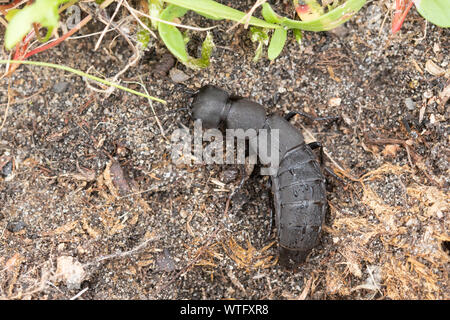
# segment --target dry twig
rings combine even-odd
[[[244,22],[244,28],[247,29],[251,18],[255,10],[260,6],[268,0],[257,0],[255,4],[252,7],[249,12],[236,23],[226,31],[229,32],[236,28],[238,25]]]

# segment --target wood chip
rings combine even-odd
[[[334,70],[331,66],[327,66],[327,70],[329,74],[330,78],[337,82],[341,82],[341,79],[336,76],[334,72]]]
[[[82,181],[88,181],[86,182],[95,181],[96,179],[96,173],[94,170],[86,168],[79,167],[78,169],[79,171],[75,173],[71,173],[63,175],[61,176],[67,176],[75,180]]]
[[[299,300],[305,300],[308,295],[308,294],[310,290],[313,278],[312,276],[307,282],[303,290],[298,299]]]
[[[82,227],[88,234],[90,236],[95,239],[100,237],[101,233],[101,232],[94,228],[90,226],[89,225],[86,219],[83,219],[82,222]]]
[[[425,69],[431,74],[435,76],[441,76],[445,74],[445,69],[442,68],[432,61],[432,60],[428,60],[425,65]]]
[[[75,221],[69,222],[49,232],[46,232],[41,235],[46,236],[52,236],[61,234],[66,233],[74,229],[77,225],[79,221],[77,220]]]
[[[341,103],[342,99],[338,97],[333,97],[335,98],[332,98],[328,101],[328,105],[331,107],[336,107],[341,105]]]
[[[126,178],[123,170],[118,161],[113,160],[108,163],[105,169],[103,176],[104,176],[104,182],[113,196],[115,197],[124,196],[132,192],[130,185],[127,178]]]
[[[12,268],[16,267],[21,264],[24,259],[24,258],[20,253],[16,253],[9,259],[7,261],[3,270],[1,271],[6,271],[11,269]]]
[[[80,288],[81,284],[85,277],[86,273],[81,263],[70,256],[62,256],[57,258],[57,269],[56,273],[58,277],[64,280],[69,290],[78,289]]]
[[[448,81],[446,86],[439,95],[439,97],[441,101],[441,106],[444,107],[447,102],[450,98],[450,81]]]
[[[70,130],[68,127],[66,127],[61,130],[53,133],[47,136],[45,139],[48,142],[56,142],[62,140],[64,137]]]
[[[397,154],[400,148],[401,147],[397,144],[389,144],[388,146],[387,144],[382,152],[383,155],[389,157],[395,157]]]

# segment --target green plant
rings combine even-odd
[[[265,20],[272,23],[280,25],[282,28],[274,30],[273,35],[268,48],[268,58],[271,60],[275,59],[281,52],[285,44],[287,36],[287,30],[293,30],[297,42],[301,42],[302,36],[301,30],[310,31],[324,31],[332,29],[347,21],[349,19],[365,4],[366,0],[349,0],[340,5],[330,8],[328,12],[325,14],[323,8],[318,8],[314,6],[309,5],[311,9],[310,11],[314,11],[313,18],[308,19],[307,21],[299,21],[280,16],[274,11],[268,3],[262,3],[262,14]],[[294,0],[294,6],[298,1],[299,0]]]
[[[25,64],[43,67],[47,67],[61,70],[69,72],[106,85],[117,88],[124,91],[131,93],[135,95],[143,97],[165,104],[168,103],[164,100],[136,91],[107,80],[93,76],[76,69],[71,68],[66,66],[49,63],[37,61],[28,61],[6,60],[0,60],[0,64]]]
[[[192,69],[203,68],[209,65],[210,56],[214,45],[211,34],[208,33],[202,45],[202,53],[200,58],[194,58],[188,55],[186,48],[186,44],[189,40],[188,36],[183,36],[179,30],[174,26],[161,22],[158,25],[159,35],[166,46],[177,59]],[[160,18],[166,21],[171,21],[182,16],[188,11],[184,8],[172,5],[170,5],[162,11]]]
[[[300,30],[311,31],[323,31],[332,29],[345,22],[365,4],[366,0],[348,0],[343,3],[334,7],[327,8],[328,12],[322,9],[321,14],[317,18],[307,21],[299,21],[280,16],[274,12],[270,5],[266,2],[262,4],[262,13],[264,20],[252,17],[247,21],[251,25],[250,32],[252,41],[259,42],[256,51],[254,61],[258,60],[262,54],[263,46],[269,43],[268,52],[268,58],[271,60],[275,59],[281,52],[286,42],[288,30],[295,30],[294,34],[297,41],[300,41],[302,37]],[[171,21],[184,15],[189,9],[201,15],[211,19],[218,20],[226,19],[242,23],[245,20],[246,14],[240,11],[218,3],[212,0],[198,0],[194,1],[186,0],[166,0],[164,1],[172,4],[162,11],[160,18],[166,21]],[[196,66],[194,61],[187,56],[184,40],[179,30],[175,27],[160,22],[158,26],[160,35],[166,46],[180,61],[191,67]],[[268,30],[273,30],[271,40]]]
[[[168,5],[165,9],[161,9],[159,19],[170,22],[175,19],[180,18],[186,14],[188,10],[192,10],[201,15],[207,18],[215,20],[220,20],[225,19],[240,22],[245,18],[246,14],[230,7],[223,5],[211,0],[198,0],[194,1],[184,0],[167,0]],[[208,33],[202,45],[202,53],[200,58],[194,58],[189,56],[186,49],[186,45],[188,39],[187,34],[183,36],[179,30],[174,26],[160,21],[157,26],[161,39],[172,54],[181,62],[191,68],[196,69],[205,67],[209,65],[210,56],[214,45],[212,35]],[[250,17],[249,24],[264,28],[279,28],[279,26],[254,17]]]
[[[415,4],[417,11],[428,21],[436,25],[441,27],[446,28],[450,27],[450,0],[414,0],[416,1],[408,0],[396,0],[395,7],[396,5],[396,12],[393,19],[392,26],[392,33],[395,33],[399,31],[411,7]]]
[[[253,61],[257,62],[261,56],[263,51],[263,47],[269,43],[269,38],[270,38],[268,34],[267,29],[255,27],[251,26],[253,27],[250,27],[250,38],[252,42],[258,42],[258,45],[256,51],[255,49],[255,53]]]
[[[446,28],[450,28],[450,0],[416,0],[415,5],[417,10],[425,19],[438,26]]]
[[[245,13],[212,0],[148,0],[148,13],[147,18],[141,18],[140,24],[146,27],[138,31],[138,40],[144,47],[148,44],[150,28],[158,31],[162,41],[177,59],[189,67],[196,69],[208,66],[211,53],[214,46],[212,35],[208,32],[203,43],[201,57],[195,58],[188,55],[186,45],[189,37],[187,32],[183,34],[171,22],[184,16],[189,9],[209,19],[218,20],[228,20],[250,24],[252,40],[260,42],[254,56],[256,61],[262,54],[263,46],[269,42],[268,53],[269,59],[273,60],[280,54],[286,41],[288,30],[294,30],[295,40],[300,41],[302,37],[300,30],[317,31],[329,30],[346,21],[363,6],[366,0],[347,0],[343,4],[333,7],[329,7],[327,13],[321,8],[321,15],[309,21],[298,21],[277,15],[267,3],[262,3],[262,13],[264,20],[249,16]],[[47,35],[41,39],[45,43],[49,38],[54,28],[58,26],[59,14],[58,10],[64,10],[68,5],[60,9],[60,5],[70,0],[36,0],[33,4],[25,6],[21,9],[9,10],[6,16],[9,21],[5,36],[5,48],[10,49],[17,45],[14,60],[22,60],[36,53],[47,49],[63,41],[69,34],[63,36],[52,43],[41,47],[27,53],[28,44],[35,35],[39,38],[38,32],[40,27],[47,27]],[[106,0],[101,5],[104,9],[115,0]],[[307,0],[311,8],[316,8],[313,4],[314,0]],[[88,21],[84,19],[77,30]],[[71,0],[70,5],[78,1]]]
[[[38,23],[43,27],[47,27],[47,33],[42,42],[46,42],[49,38],[54,28],[57,27],[59,19],[58,6],[70,0],[37,0],[32,4],[23,8],[23,9],[10,12],[8,17],[6,18],[10,20],[5,34],[5,47],[9,50],[13,48],[32,28],[34,23]]]
[[[4,5],[0,5],[0,11],[6,18],[9,22],[5,36],[5,44],[7,48],[11,48],[15,46],[15,50],[13,60],[22,61],[35,54],[46,50],[59,44],[76,32],[91,20],[92,16],[88,15],[73,28],[62,36],[53,41],[48,41],[53,29],[58,24],[59,14],[79,0],[38,0],[33,4],[20,9],[11,9],[15,6],[20,4],[21,0],[13,0],[12,4]],[[31,41],[36,36],[44,44],[28,52],[28,47]],[[12,74],[19,65],[15,63],[9,66],[6,75]],[[39,28],[43,26],[47,28],[47,34],[43,39],[39,34]],[[115,0],[105,0],[100,6],[100,8],[105,8]],[[62,3],[66,3],[61,7],[58,5]]]

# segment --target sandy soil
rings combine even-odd
[[[444,96],[449,90],[450,32],[428,24],[413,10],[400,33],[390,35],[390,13],[384,1],[373,1],[365,6],[352,20],[333,32],[306,33],[301,47],[291,38],[278,59],[271,63],[265,57],[257,63],[252,62],[255,47],[242,27],[227,34],[230,22],[212,22],[191,13],[182,22],[197,26],[220,25],[213,32],[216,48],[209,68],[194,72],[179,64],[173,66],[191,77],[182,83],[174,83],[170,76],[152,71],[165,68],[167,50],[155,39],[139,63],[121,76],[122,83],[138,90],[143,90],[136,82],[142,82],[151,94],[168,101],[166,106],[116,90],[110,96],[91,90],[96,84],[86,83],[81,77],[46,68],[22,66],[8,79],[0,80],[0,114],[3,120],[7,105],[9,83],[11,100],[4,125],[0,130],[0,297],[10,299],[69,299],[82,291],[82,299],[449,299],[449,230],[448,207],[449,167],[448,105]],[[227,197],[240,182],[241,174],[234,166],[204,165],[174,166],[171,161],[170,133],[183,126],[194,127],[188,112],[190,93],[206,84],[213,84],[261,103],[271,112],[282,114],[294,109],[321,116],[340,116],[341,120],[331,123],[311,123],[299,117],[293,121],[308,139],[322,142],[328,155],[324,162],[341,177],[341,181],[328,176],[328,198],[330,206],[320,244],[296,271],[285,270],[277,264],[275,230],[270,228],[270,194],[266,177],[259,176],[257,167],[226,209]],[[54,49],[35,56],[35,60],[61,64],[111,78],[126,65],[133,54],[126,41],[112,32],[106,35],[99,50],[93,51],[98,36],[64,42]],[[193,33],[189,47],[196,56],[204,33]],[[103,24],[96,22],[81,30],[80,35],[103,30]],[[447,71],[447,75],[434,75],[429,72],[431,62]],[[237,8],[247,11],[253,1],[241,1]]]

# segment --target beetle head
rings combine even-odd
[[[227,92],[221,89],[211,85],[207,85],[202,87],[199,91],[194,97],[192,104],[192,116],[194,120],[202,120],[203,127],[208,128],[217,128],[222,120],[223,121],[226,116],[227,110],[229,107],[228,100],[229,96]]]

